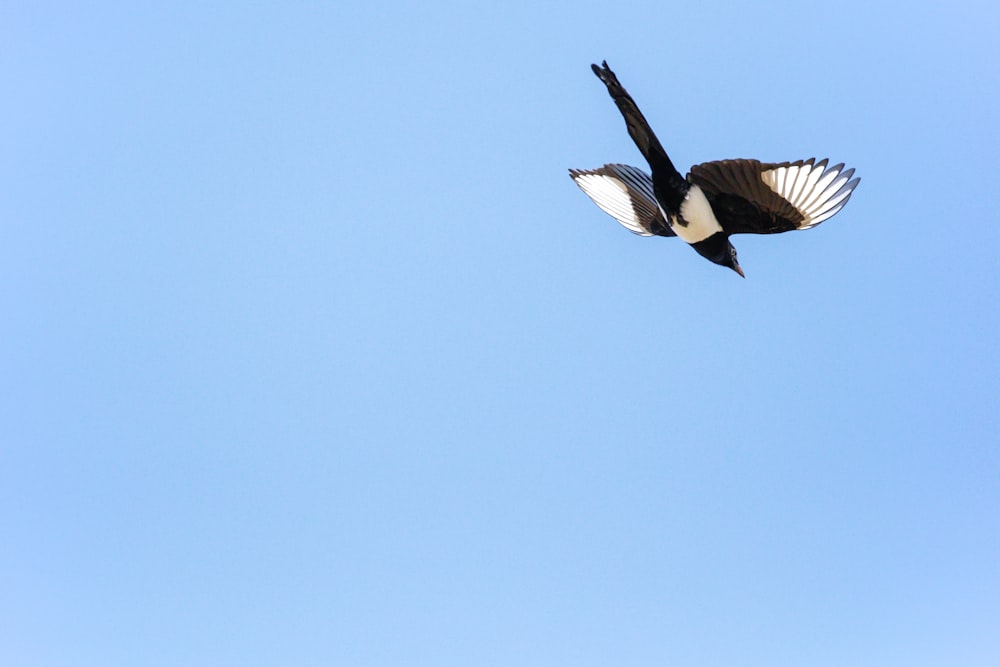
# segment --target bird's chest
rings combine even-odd
[[[704,193],[699,186],[693,185],[680,205],[679,214],[672,214],[667,217],[672,231],[680,238],[690,244],[697,243],[723,230],[716,217]]]

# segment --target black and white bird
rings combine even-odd
[[[807,159],[794,162],[766,163],[748,159],[731,159],[704,163],[693,166],[686,178],[678,172],[637,106],[605,61],[602,66],[592,65],[593,71],[602,81],[624,117],[629,133],[651,168],[652,177],[636,167],[620,164],[609,164],[594,170],[570,170],[570,175],[580,188],[603,210],[632,232],[644,236],[678,236],[709,261],[731,268],[745,278],[729,236],[742,233],[769,234],[813,227],[828,219],[844,207],[861,179],[852,177],[855,169],[845,169],[843,163],[828,167],[828,160]]]

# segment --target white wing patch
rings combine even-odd
[[[845,171],[842,163],[826,168],[828,160],[824,159],[817,163],[811,159],[803,162],[783,166],[761,172],[762,181],[774,192],[787,201],[803,215],[804,219],[800,229],[810,228],[830,218],[844,207],[861,178],[850,179],[855,170],[852,168]]]
[[[621,224],[634,233],[644,236],[653,236],[652,225],[657,218],[663,221],[664,217],[656,201],[651,178],[640,169],[626,165],[616,164],[608,164],[601,168],[592,170],[570,170],[570,174],[578,186],[605,212],[613,217]]]

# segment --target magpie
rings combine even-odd
[[[629,134],[651,168],[652,177],[637,167],[621,164],[607,164],[600,168],[589,170],[569,169],[570,177],[599,207],[632,232],[644,236],[678,236],[709,261],[730,268],[745,278],[729,236],[742,233],[769,234],[813,227],[830,218],[844,207],[860,181],[843,163],[828,167],[829,159],[774,163],[765,163],[749,159],[729,159],[693,165],[686,178],[678,172],[633,99],[604,60],[601,67],[592,64],[592,70],[603,83],[624,117]]]

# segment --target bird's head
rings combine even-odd
[[[726,239],[724,244],[717,254],[709,258],[712,262],[732,269],[742,277],[745,278],[745,275],[737,260],[737,252],[734,246]]]
[[[726,254],[723,261],[719,263],[732,269],[742,277],[745,278],[745,275],[737,260],[737,252],[735,248],[731,243],[727,242]]]
[[[696,251],[705,258],[716,264],[730,268],[741,276],[746,278],[737,260],[737,252],[729,240],[728,234],[720,231],[703,240],[691,244]]]

